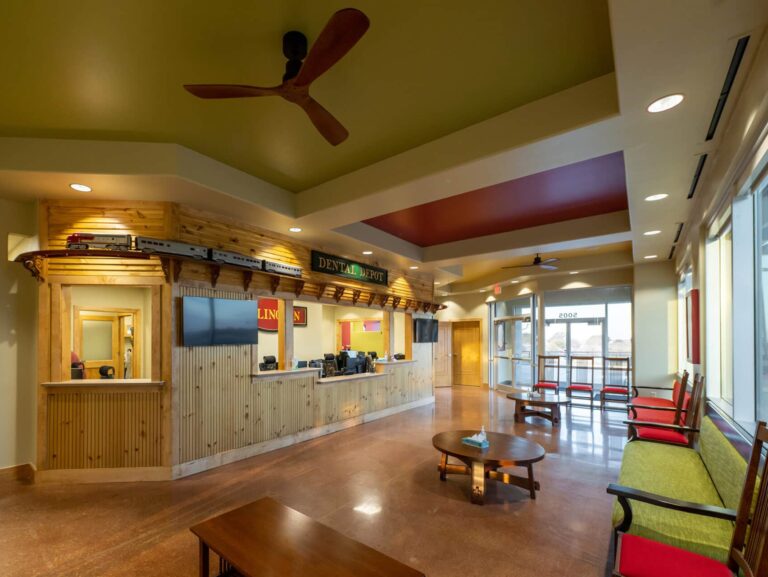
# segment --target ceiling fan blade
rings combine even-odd
[[[547,270],[558,270],[558,267],[553,265],[545,264],[541,264],[538,266],[542,269]]]
[[[327,141],[335,146],[341,143],[348,137],[349,133],[341,123],[329,112],[313,98],[308,97],[297,102],[296,103],[303,108],[316,128]]]
[[[185,84],[184,87],[190,93],[200,98],[211,99],[237,98],[267,96],[279,94],[280,86],[274,87],[260,87],[245,85],[219,84]]]
[[[337,62],[355,45],[368,29],[370,22],[365,14],[355,8],[346,8],[335,13],[330,19],[312,46],[294,82],[296,86],[307,86]]]
[[[503,269],[511,269],[530,268],[536,265],[517,265],[515,266],[508,266],[500,267]]]
[[[542,261],[541,262],[540,264],[548,264],[556,262],[560,261],[558,260],[560,259],[552,257],[554,258],[549,258]]]

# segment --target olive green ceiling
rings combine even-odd
[[[293,191],[305,189],[542,97],[613,71],[607,0],[487,0],[471,3],[461,0],[371,0],[362,2],[266,0],[134,0],[118,1],[4,0],[0,25],[0,135],[165,142],[176,142]],[[334,10],[350,5],[362,9],[372,21],[369,31],[351,52],[312,86],[312,94],[350,130],[349,140],[334,148],[319,135],[299,108],[276,97],[218,101],[197,100],[182,89],[182,83],[243,83],[268,86],[279,83],[285,63],[280,49],[282,33],[293,28],[305,32],[311,44]]]

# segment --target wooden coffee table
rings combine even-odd
[[[413,569],[314,520],[270,498],[264,498],[193,526],[191,530],[199,539],[199,577],[209,577],[209,548],[220,557],[220,570],[228,575],[241,575],[245,577],[281,577],[296,575],[306,577],[424,577],[423,573]]]
[[[464,474],[471,475],[472,488],[471,502],[475,504],[483,504],[484,500],[486,478],[528,489],[531,499],[536,499],[536,490],[540,490],[540,485],[534,478],[532,465],[545,457],[546,452],[541,445],[516,436],[492,432],[486,433],[490,446],[484,450],[462,443],[461,438],[477,434],[478,430],[464,430],[439,433],[432,438],[433,446],[443,454],[438,468],[441,480],[445,482],[447,474]],[[523,477],[499,471],[501,467],[523,466],[527,468],[527,476]],[[448,464],[448,456],[461,460],[464,465]]]
[[[534,416],[538,416],[550,420],[554,426],[559,426],[561,418],[560,405],[569,405],[570,399],[566,397],[561,397],[557,395],[534,393],[508,393],[507,398],[515,401],[515,411],[514,418],[515,422],[524,422],[525,417]]]

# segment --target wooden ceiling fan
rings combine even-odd
[[[538,267],[545,270],[558,270],[558,267],[552,264],[559,261],[559,258],[550,258],[543,260],[537,253],[531,265],[527,265],[513,266],[506,266],[501,269],[512,269],[523,268]]]
[[[185,84],[184,88],[197,97],[208,99],[218,99],[267,96],[275,95],[300,106],[323,137],[333,145],[337,145],[345,140],[349,134],[342,124],[329,112],[308,94],[311,83],[339,61],[359,40],[369,28],[369,20],[366,15],[357,9],[347,8],[334,13],[309,51],[306,37],[302,32],[290,31],[283,36],[283,53],[288,60],[286,66],[282,84],[271,87],[262,87],[247,85],[217,84]]]

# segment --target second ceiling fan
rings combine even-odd
[[[558,267],[553,265],[560,260],[557,258],[548,258],[543,260],[539,254],[536,254],[535,258],[534,258],[532,263],[529,265],[507,266],[501,268],[504,269],[513,269],[526,268],[537,267],[542,269],[551,271],[554,270],[558,270]]]
[[[183,88],[199,98],[212,99],[241,98],[245,97],[278,96],[301,107],[322,136],[333,145],[337,145],[345,140],[349,134],[345,127],[329,112],[309,95],[309,88],[312,82],[334,65],[357,43],[367,30],[370,23],[366,15],[357,9],[347,8],[334,13],[308,52],[307,36],[297,31],[289,31],[283,37],[283,54],[288,59],[282,84],[271,87],[263,87],[235,84],[185,84]]]

